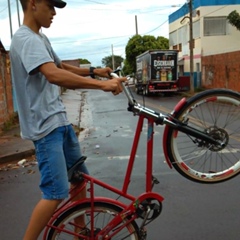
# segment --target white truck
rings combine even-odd
[[[177,72],[178,52],[175,50],[149,50],[136,57],[136,69],[135,90],[137,94],[141,93],[147,96],[152,93],[169,92],[177,92],[184,87],[179,85],[184,83],[185,87],[184,89],[188,89],[190,85],[189,77],[182,78],[180,82],[179,80]]]

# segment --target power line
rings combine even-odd
[[[96,47],[97,50],[89,51],[90,50],[85,51],[81,50],[77,53],[69,53],[62,55],[63,58],[78,57],[80,56],[78,55],[88,55],[86,56],[100,55],[106,53],[105,49],[109,49],[109,55],[111,55],[110,50],[110,46],[100,47],[102,48]],[[81,42],[88,42],[88,43],[92,41],[99,41],[103,40],[120,38],[127,37],[131,37],[134,35],[125,35],[123,36],[119,36],[104,38],[93,39],[89,40],[90,39],[81,40]],[[127,43],[127,40],[122,40],[115,43],[113,43],[114,47],[125,47]],[[151,30],[141,35],[145,35],[152,32],[156,30],[168,22],[168,19],[163,22],[163,23]],[[61,44],[65,43],[76,42],[76,39],[75,41],[71,41],[65,42],[55,43],[52,41],[53,44]],[[122,42],[125,42],[122,44],[118,44]],[[123,52],[122,56],[124,54]]]
[[[150,33],[156,30],[161,27],[166,23],[168,22],[168,19],[165,21],[160,25],[150,31],[145,33],[146,34]]]
[[[100,41],[114,39],[119,38],[130,37],[134,35],[135,34],[128,34],[130,35],[114,36],[102,38],[86,39],[81,39],[80,41],[84,43],[85,42]],[[156,30],[168,22],[168,19],[163,22],[163,23],[151,30],[142,34],[143,35],[150,33]],[[56,44],[60,44],[73,43],[79,40],[73,40],[61,42],[54,42],[53,38],[51,41],[51,43]]]
[[[91,51],[87,50],[81,50],[81,48],[79,48],[79,53],[75,53],[77,54],[80,55],[78,54],[83,54],[92,55],[99,54],[103,52],[106,52],[106,48],[107,49],[111,48],[109,47],[110,45],[108,46],[100,47],[95,49]],[[118,48],[121,47],[125,47],[125,43],[121,43],[123,44],[113,44],[115,48],[118,47]],[[76,51],[76,48],[75,49]]]
[[[0,13],[6,11],[4,10],[8,9],[8,4],[6,7],[1,10],[0,9]],[[11,6],[13,3],[13,1],[11,1],[10,4]]]
[[[104,3],[103,3],[91,0],[83,0],[87,2],[92,2],[97,4],[106,5],[108,4]]]
[[[90,39],[82,39],[79,41],[84,42],[88,42],[97,41],[101,41],[111,39],[120,38],[132,36],[133,35],[125,35],[121,36],[114,36],[102,38]],[[79,40],[75,40],[60,42],[54,42],[54,40],[51,40],[51,43],[58,44],[73,43],[78,41]],[[50,37],[49,39],[51,39]]]

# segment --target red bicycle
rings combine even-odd
[[[85,199],[77,201],[72,201],[74,196],[63,203],[59,207],[46,227],[43,240],[66,240],[70,239],[87,240],[116,240],[120,239],[143,240],[147,238],[146,226],[161,214],[163,196],[153,191],[153,186],[159,182],[152,174],[154,125],[166,125],[163,136],[163,146],[165,157],[170,168],[174,167],[181,175],[195,182],[210,184],[225,181],[232,178],[240,173],[240,152],[239,148],[240,134],[240,94],[230,90],[222,89],[206,90],[188,99],[184,98],[179,102],[170,114],[162,114],[145,107],[136,102],[128,88],[124,85],[124,90],[129,102],[128,111],[133,112],[134,116],[138,116],[138,122],[122,189],[118,189],[91,176],[80,173],[76,170],[77,166],[72,167],[69,172],[70,177],[81,179],[87,187],[89,196]],[[147,132],[146,185],[145,191],[139,196],[133,196],[128,191],[131,175],[144,120],[147,120],[148,127]],[[94,190],[98,187],[104,188],[120,196],[123,200],[109,198],[96,195]],[[85,227],[78,226],[75,220],[82,216],[85,220]],[[80,182],[73,191],[77,194],[84,188]],[[114,78],[118,75],[113,73]]]

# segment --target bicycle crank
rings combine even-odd
[[[162,210],[162,203],[160,202],[156,199],[146,199],[140,204],[136,212],[138,216],[139,217],[143,219],[143,221],[140,228],[141,228],[144,226],[145,226],[151,222],[159,216]]]

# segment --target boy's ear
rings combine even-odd
[[[31,6],[33,11],[37,11],[36,10],[35,0],[30,0]]]

